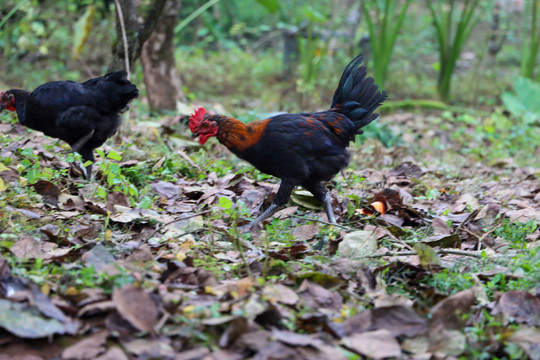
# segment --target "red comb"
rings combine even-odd
[[[200,123],[203,119],[205,114],[206,114],[206,110],[204,108],[200,107],[199,108],[195,110],[195,111],[189,119],[189,127],[192,132],[196,130]]]

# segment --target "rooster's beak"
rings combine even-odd
[[[198,132],[194,132],[192,136],[192,139],[196,139],[199,135],[199,133]]]

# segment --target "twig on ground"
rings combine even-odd
[[[194,167],[200,172],[201,170],[199,166],[193,162],[193,161],[185,152],[181,150],[177,150],[178,154],[187,161],[190,165]]]
[[[473,257],[478,258],[483,258],[483,256],[477,252],[457,250],[442,249],[435,252],[440,255],[450,255],[448,254],[456,255]],[[405,251],[401,252],[387,252],[383,254],[376,254],[365,256],[371,258],[379,258],[389,256],[387,257],[408,256],[419,255],[414,251]]]
[[[359,229],[357,229],[344,225],[330,223],[330,222],[318,219],[313,218],[309,218],[297,215],[292,215],[292,217],[297,218],[302,220],[318,222],[324,224],[333,226],[344,229],[353,231]]]

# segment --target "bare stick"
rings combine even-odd
[[[123,42],[124,46],[124,53],[125,65],[127,74],[127,78],[129,81],[130,77],[130,66],[129,62],[128,43],[123,14],[119,0],[115,0],[115,3],[119,18],[122,35]]]
[[[440,255],[445,255],[449,254],[456,255],[473,257],[482,259],[484,257],[477,252],[464,251],[460,250],[454,250],[443,249],[435,251]],[[371,258],[379,258],[389,256],[387,257],[408,256],[418,255],[418,253],[414,251],[405,251],[403,252],[387,252],[383,254],[376,254],[365,256]]]
[[[295,215],[290,216],[296,218],[303,220],[316,222],[345,229],[348,230],[359,230],[345,225],[343,225],[337,224],[322,220],[313,218],[309,218],[301,216]]]

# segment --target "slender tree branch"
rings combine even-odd
[[[119,23],[121,28],[122,38],[124,46],[124,54],[125,66],[127,74],[127,78],[129,81],[130,77],[130,67],[129,54],[129,50],[126,31],[125,25],[124,18],[121,5],[119,1],[120,0],[115,0],[116,9],[117,9]]]
[[[158,23],[161,14],[162,14],[165,4],[168,0],[157,0],[149,11],[143,24],[137,32],[137,41],[136,46],[133,50],[132,59],[138,59],[140,56],[144,42],[146,42],[154,30]]]

